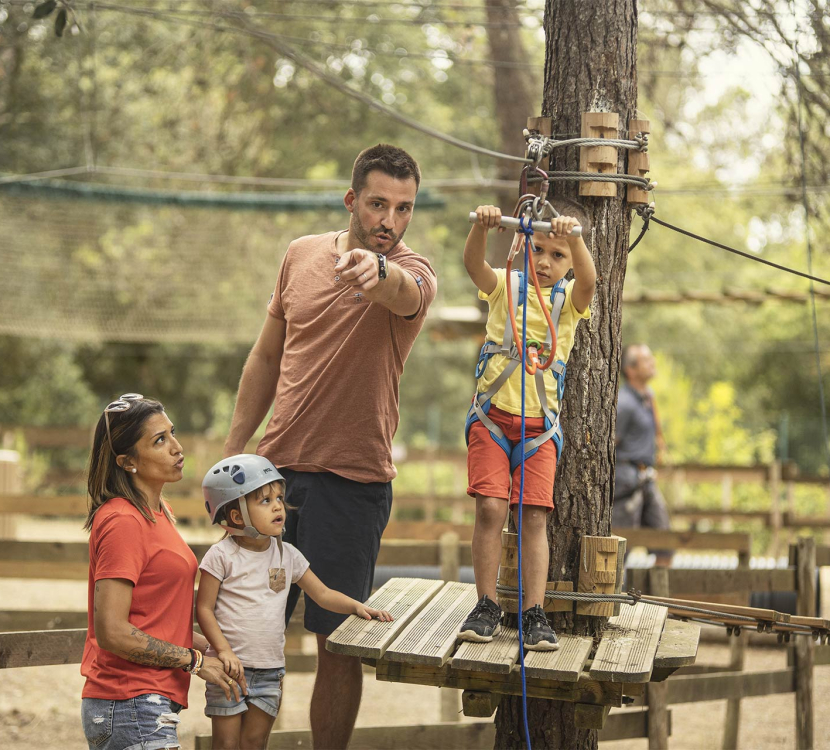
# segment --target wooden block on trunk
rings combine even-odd
[[[630,150],[628,154],[627,174],[639,177],[647,177],[650,168],[648,152]],[[648,204],[651,200],[648,192],[634,185],[627,185],[627,200],[629,204]],[[629,121],[629,139],[633,140],[638,134],[650,134],[650,121],[633,119]]]
[[[585,593],[609,594],[618,593],[618,562],[620,555],[624,556],[625,540],[620,537],[612,536],[608,537],[584,536],[581,543],[578,591]],[[614,602],[577,602],[576,614],[607,617],[614,616]]]
[[[464,715],[470,717],[488,718],[493,715],[501,699],[501,694],[497,694],[486,692],[467,690],[462,691],[462,710]]]
[[[580,171],[607,174],[616,174],[618,157],[617,148],[613,146],[582,146],[580,150]],[[582,138],[609,139],[618,139],[619,114],[615,113],[601,112],[588,112],[582,114],[581,133]],[[612,197],[617,196],[617,184],[612,182],[589,182],[580,182],[579,189],[579,194],[583,196]]]

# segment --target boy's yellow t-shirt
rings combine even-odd
[[[497,276],[497,286],[489,296],[479,290],[479,298],[488,302],[489,310],[486,328],[486,338],[501,345],[503,339],[505,326],[509,324],[506,287],[506,269],[493,269]],[[565,301],[560,314],[556,351],[556,361],[567,362],[574,344],[576,327],[580,319],[590,319],[590,307],[580,314],[572,304],[572,294],[575,281],[571,280],[566,284]],[[511,414],[521,415],[521,366],[519,366],[491,400],[492,405]],[[545,341],[548,329],[547,322],[539,302],[535,288],[531,282],[528,288],[528,315],[527,338]],[[497,353],[492,356],[477,386],[477,393],[486,392],[511,359]],[[538,398],[534,377],[525,375],[526,416],[535,417],[545,416]],[[558,413],[559,407],[556,381],[551,372],[545,371],[544,379],[548,405],[553,412]],[[546,308],[551,311],[550,288],[542,288]],[[516,315],[517,329],[521,337],[522,319],[522,308],[518,307]],[[543,363],[548,358],[546,354],[540,358]]]

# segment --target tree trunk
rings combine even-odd
[[[500,135],[499,149],[503,154],[524,155],[525,143],[522,132],[526,126],[527,118],[538,114],[538,97],[533,96],[536,74],[527,67],[529,59],[523,44],[518,26],[521,20],[517,12],[517,0],[488,0],[485,6],[488,24],[488,40],[491,60],[499,62],[493,66],[494,84],[494,107]],[[496,205],[500,206],[503,212],[511,214],[519,196],[518,176],[522,166],[515,162],[499,161],[497,174],[498,180],[512,180],[516,185],[511,189],[500,188],[496,190]],[[488,242],[488,259],[493,265],[502,266],[511,244],[512,233],[491,233]]]
[[[577,562],[582,535],[609,535],[615,451],[614,436],[619,369],[622,290],[626,267],[630,220],[623,186],[619,186],[617,198],[578,198],[578,183],[555,183],[554,195],[580,200],[593,227],[586,241],[594,257],[598,278],[591,319],[578,327],[575,347],[568,365],[562,419],[565,441],[555,484],[555,508],[547,520],[551,554],[548,580],[578,580]],[[611,0],[548,0],[545,12],[546,54],[542,115],[553,117],[553,133],[580,135],[582,111],[619,112],[621,132],[627,132],[627,120],[636,118],[636,79],[637,19],[636,3]],[[576,729],[573,704],[558,701],[528,700],[528,720],[532,747],[583,750],[597,747],[597,731]],[[520,698],[503,696],[496,718],[496,748],[524,748]],[[597,635],[605,620],[569,614],[556,615],[553,626],[559,632]],[[550,169],[579,171],[579,156],[577,148],[555,149]],[[624,153],[620,150],[618,172],[624,173]]]

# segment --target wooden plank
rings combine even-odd
[[[384,658],[376,662],[376,675],[378,680],[505,694],[518,695],[522,693],[521,673],[517,665],[508,673],[485,672],[457,669],[450,664],[440,667],[392,662]],[[601,682],[590,679],[584,672],[576,683],[570,683],[527,678],[527,695],[531,697],[601,705],[622,706],[622,697],[628,686],[621,683]]]
[[[812,750],[814,743],[814,709],[813,702],[814,640],[808,637],[801,637],[796,639],[794,651],[795,657],[796,685],[796,750]],[[798,619],[802,621],[812,619],[816,613],[816,569],[815,540],[811,537],[802,537],[797,540],[797,607]]]
[[[667,614],[666,608],[640,602],[634,606],[624,606],[619,616],[610,619],[604,631],[589,673],[593,679],[617,682],[647,682],[651,675],[656,650]]]
[[[502,625],[499,633],[488,643],[482,643],[462,642],[451,661],[454,669],[488,672],[506,674],[510,672],[518,657],[519,651],[518,630],[514,628],[507,628]]]
[[[677,550],[681,549],[692,550],[718,550],[751,551],[751,536],[746,533],[700,533],[692,531],[671,531],[639,528],[635,529],[613,529],[613,534],[626,538],[629,552],[635,547],[647,547],[656,549]]]
[[[620,543],[625,544],[621,537],[583,536],[581,540],[578,585],[578,591],[584,593],[614,594],[616,588],[617,559]],[[613,617],[615,607],[613,603],[576,602],[576,613],[590,616]]]
[[[668,714],[667,687],[664,682],[655,681],[649,683],[646,694],[650,720],[649,719],[648,742],[649,750],[665,750],[668,746]],[[649,572],[648,589],[649,593],[656,596],[669,596],[668,569],[661,566],[652,568]]]
[[[670,596],[675,597],[682,595],[711,595],[735,592],[745,594],[752,591],[795,591],[795,571],[791,569],[732,569],[728,570],[682,569],[671,568],[669,572],[669,580]],[[627,573],[627,585],[638,590],[647,590],[648,569],[629,569]]]
[[[389,660],[440,666],[446,663],[455,647],[458,630],[466,617],[477,603],[476,585],[453,582],[445,585],[406,627],[387,649],[385,655]]]
[[[366,601],[372,607],[389,611],[395,619],[391,622],[382,622],[378,620],[365,620],[354,615],[350,617],[330,635],[326,642],[326,649],[332,652],[346,655],[379,658],[384,654],[387,647],[437,592],[444,586],[444,582],[422,579],[392,578]]]
[[[0,633],[0,669],[36,666],[75,664],[81,661],[87,629],[77,629]]]
[[[502,696],[494,693],[465,690],[462,693],[462,708],[464,716],[484,718],[490,717],[495,713]]]
[[[695,623],[668,619],[665,624],[655,656],[654,663],[655,668],[678,668],[693,664],[696,658],[699,643],[701,627]]]
[[[667,682],[668,688],[668,703],[676,704],[737,698],[745,698],[795,692],[795,669],[784,669],[762,672],[738,672],[712,675],[706,674],[671,677]]]
[[[559,650],[550,652],[530,651],[525,652],[525,666],[527,675],[544,679],[568,682],[576,682],[581,674],[590,654],[593,644],[593,638],[563,634],[559,636],[560,646]]]

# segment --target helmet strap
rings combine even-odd
[[[247,508],[247,502],[243,496],[239,500],[239,507],[245,527],[241,529],[223,524],[217,524],[222,528],[230,535],[235,536],[242,536],[252,539],[258,539],[267,538],[272,536],[276,539],[280,554],[281,565],[282,561],[283,552],[281,536],[261,534],[252,524]]]

